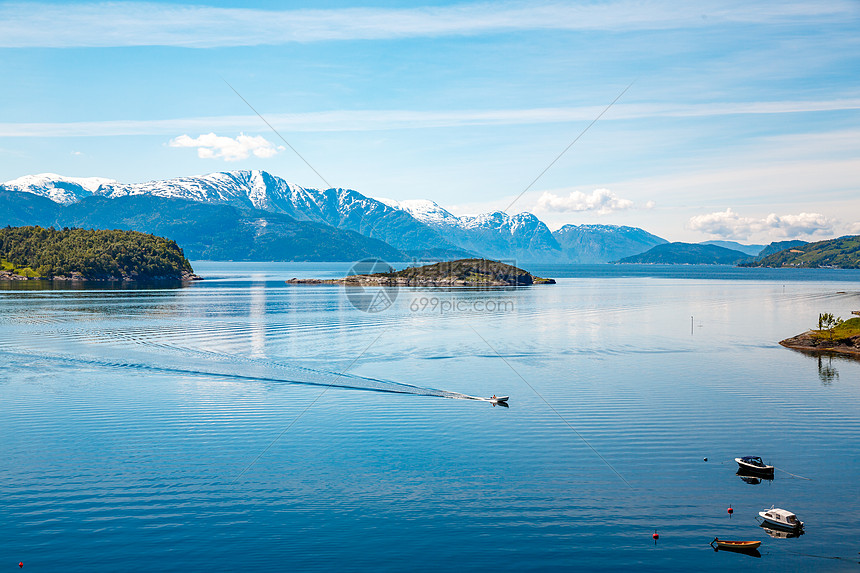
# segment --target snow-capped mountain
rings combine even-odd
[[[473,216],[456,216],[432,201],[424,200],[399,201],[374,199],[350,189],[337,188],[325,189],[304,188],[264,171],[213,172],[207,175],[128,184],[105,178],[77,178],[46,174],[22,177],[4,184],[5,189],[38,195],[63,205],[73,204],[89,197],[118,198],[132,196],[150,196],[286,214],[297,220],[321,223],[383,241],[411,256],[449,258],[479,255],[488,258],[529,262],[606,262],[645,251],[664,240],[637,228],[599,225],[568,225],[553,233],[540,219],[529,213],[510,215],[501,211]]]
[[[564,258],[564,253],[546,225],[535,216],[529,213],[522,213],[512,216],[500,211],[474,216],[457,217],[434,202],[427,200],[413,200],[403,201],[383,200],[389,205],[407,212],[416,219],[435,229],[460,247],[480,253],[484,256],[496,259],[526,261],[561,262]]]
[[[120,183],[113,180],[97,178],[70,178],[47,174],[24,177],[4,184],[5,189],[31,193],[47,197],[59,203],[70,204],[90,196],[100,196],[112,199],[126,196],[143,195],[190,200],[203,203],[228,205],[243,208],[253,208],[289,215],[299,220],[328,224],[337,228],[354,231],[385,242],[400,250],[419,256],[466,256],[472,254],[457,247],[432,229],[403,211],[349,189],[336,188],[323,190],[303,187],[288,182],[267,172],[254,170],[211,173],[207,175],[131,184]]]
[[[636,227],[609,225],[595,225],[566,225],[554,232],[554,236],[570,261],[576,263],[603,263],[642,253],[657,245],[666,243],[666,240]]]
[[[100,186],[117,183],[111,179],[96,177],[79,178],[73,177],[67,177],[50,173],[24,176],[7,182],[2,185],[8,190],[26,192],[49,198],[55,202],[65,205],[71,204],[96,193]]]

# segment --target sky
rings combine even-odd
[[[500,210],[535,213],[554,230],[566,224],[612,224],[636,226],[672,241],[732,240],[759,244],[788,239],[821,240],[860,231],[860,1],[792,2],[622,0],[601,2],[423,2],[325,0],[307,5],[290,2],[29,2],[0,4],[0,181],[46,172],[78,177],[100,176],[130,183],[238,169],[263,169],[304,187],[346,187],[376,198],[432,200],[458,215]]]

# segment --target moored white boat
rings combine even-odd
[[[774,466],[765,464],[759,456],[745,456],[738,458],[734,458],[739,467],[739,471],[746,473],[767,476],[772,476],[774,473]]]
[[[772,507],[772,508],[761,511],[758,518],[762,519],[761,523],[765,523],[771,526],[789,530],[802,530],[804,523],[798,520],[795,514],[787,510]]]

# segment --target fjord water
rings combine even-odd
[[[847,317],[860,307],[860,273],[852,271],[610,266],[533,268],[534,273],[559,279],[556,286],[486,290],[400,289],[392,307],[376,314],[356,311],[338,286],[286,286],[288,277],[341,276],[348,264],[197,263],[193,268],[207,279],[183,288],[47,288],[6,284],[0,291],[0,508],[0,560],[7,568],[23,560],[28,571],[448,570],[452,571],[573,569],[830,571],[858,569],[860,522],[860,363],[839,358],[819,359],[780,347],[776,341],[813,327],[820,311]],[[794,511],[807,524],[805,536],[773,540],[753,519],[772,504]],[[773,481],[751,486],[737,477],[733,457],[758,454],[779,468]],[[712,537],[763,540],[760,558],[710,549]],[[449,397],[448,391],[475,396],[510,395],[510,408]]]

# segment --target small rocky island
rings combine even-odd
[[[409,267],[400,271],[377,272],[370,274],[357,274],[337,279],[291,279],[285,282],[289,284],[334,284],[350,286],[436,286],[442,287],[459,286],[485,287],[506,286],[526,286],[538,284],[555,284],[555,280],[536,277],[523,269],[497,261],[482,259],[461,259],[453,261],[441,262],[418,267]]]
[[[834,325],[830,328],[814,329],[784,340],[778,343],[785,347],[805,352],[817,354],[840,354],[860,356],[860,318],[853,318]]]
[[[173,240],[133,231],[111,230],[41,228],[37,226],[13,227],[0,228],[0,281],[53,280],[88,281],[124,281],[199,280],[182,250]]]

